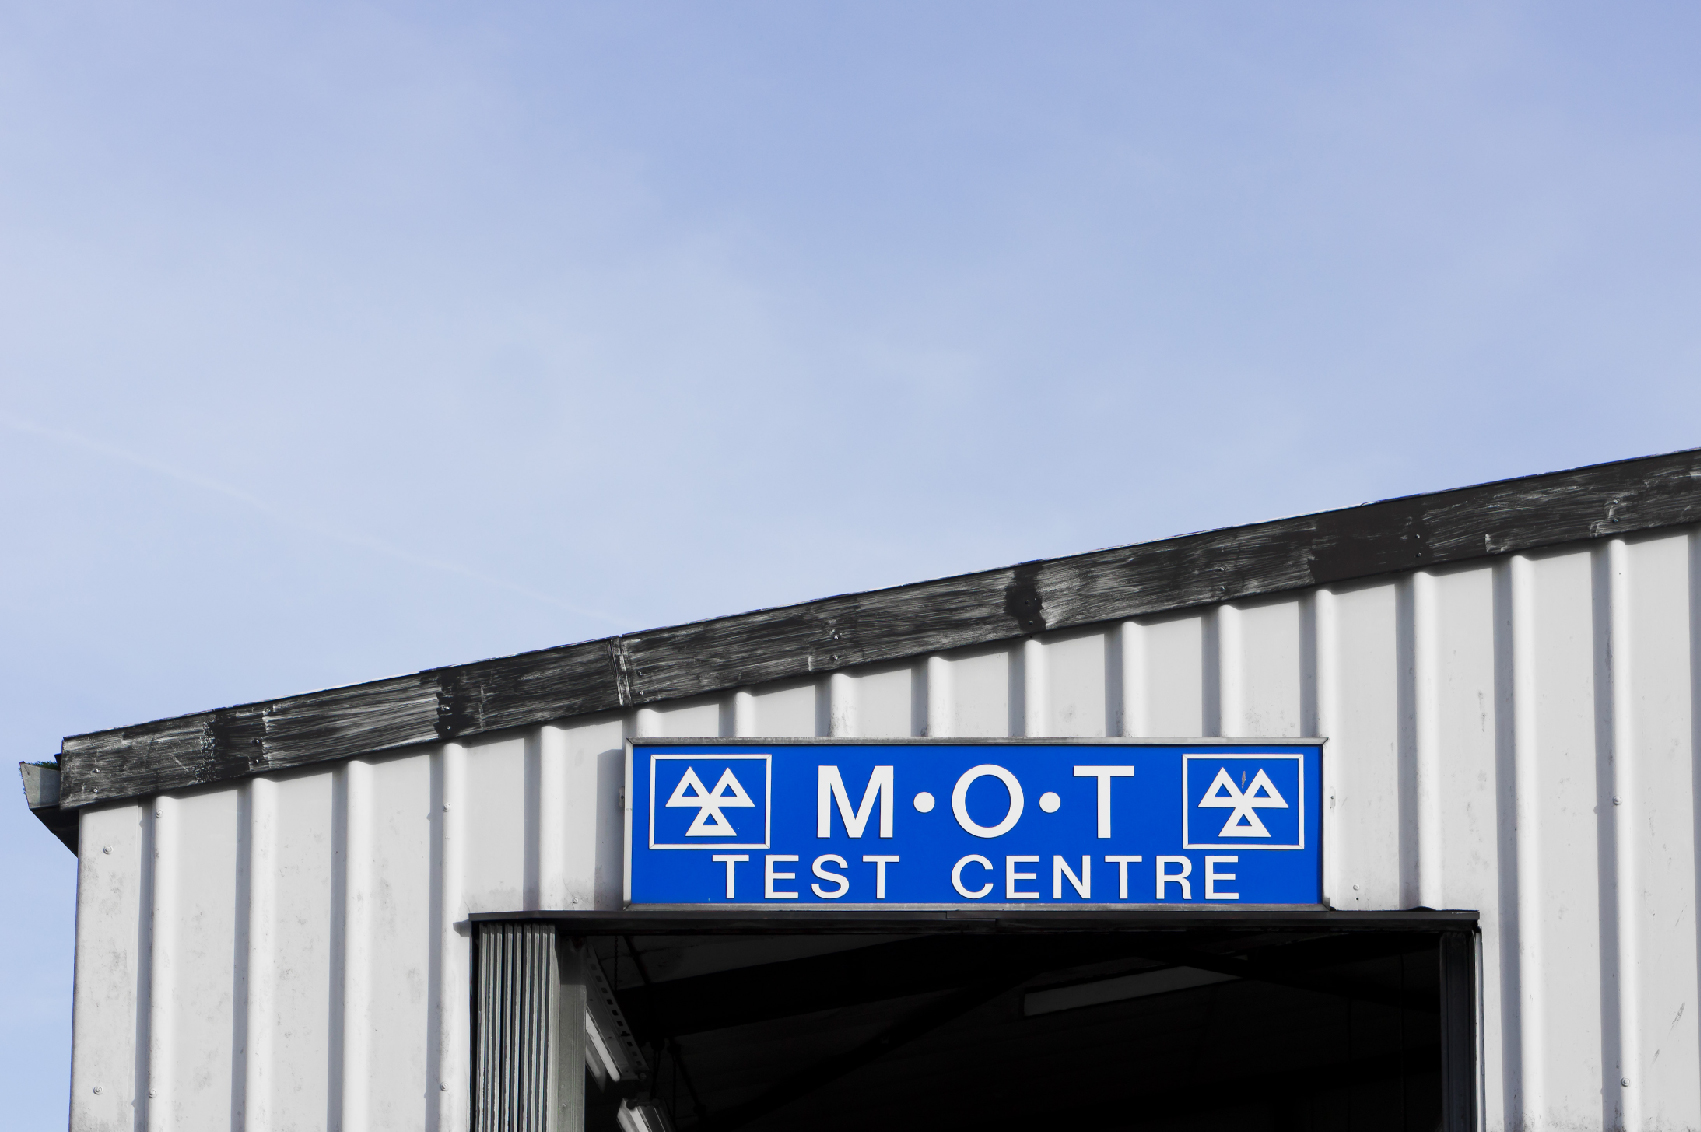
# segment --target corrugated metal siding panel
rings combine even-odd
[[[1129,623],[1121,627],[1122,688],[1124,733],[1131,736],[1152,737],[1216,734],[1214,614],[1192,614],[1145,623]]]
[[[145,1059],[137,1051],[146,1049],[148,916],[152,823],[144,818],[148,807],[133,802],[92,812],[82,816],[78,886],[76,967],[73,1018],[75,1049],[72,1068],[72,1130],[137,1128],[135,1116],[138,1070],[145,1085]]]
[[[158,1130],[231,1125],[241,1118],[241,1074],[232,1070],[245,1060],[246,1028],[236,995],[245,977],[246,941],[246,875],[239,880],[240,822],[247,792],[241,788],[176,798],[156,798],[153,963],[149,1127]]]
[[[73,1128],[102,1129],[240,1124],[253,1129],[465,1128],[470,1109],[469,911],[618,906],[621,877],[620,762],[624,735],[1328,735],[1325,890],[1337,908],[1470,907],[1482,912],[1484,1114],[1487,1128],[1701,1128],[1701,1020],[1698,1016],[1697,872],[1698,541],[1687,531],[1546,552],[1069,633],[600,716],[131,805],[83,811]]]
[[[327,1124],[330,1047],[326,1021],[334,962],[325,925],[335,865],[333,827],[333,776],[328,772],[293,778],[252,781],[252,893],[250,944],[248,1103],[250,1127],[302,1132]],[[318,918],[309,913],[315,908],[326,909]]]
[[[1696,634],[1701,625],[1692,596],[1701,577],[1690,540],[1663,539],[1614,550],[1615,641],[1616,791],[1624,803],[1613,811],[1619,858],[1616,892],[1618,902],[1621,1033],[1632,1087],[1624,1092],[1626,1122],[1673,1128],[1701,1128],[1701,1085],[1695,1068],[1701,1061],[1701,1033],[1696,1016],[1701,953],[1697,945],[1695,901],[1683,895],[1697,892]],[[1676,615],[1688,606],[1690,617]]]
[[[1504,1115],[1508,1081],[1516,1081],[1518,1028],[1505,1028],[1502,1006],[1511,992],[1503,982],[1501,961],[1516,945],[1502,930],[1501,908],[1514,889],[1512,800],[1499,789],[1509,776],[1510,746],[1502,739],[1509,724],[1510,682],[1500,677],[1505,635],[1504,604],[1498,597],[1500,571],[1484,568],[1413,578],[1414,779],[1423,793],[1414,811],[1420,821],[1415,881],[1420,904],[1477,908],[1483,930],[1481,974],[1484,1009],[1480,1027],[1485,1123],[1490,1129],[1507,1127]],[[1441,830],[1440,838],[1422,836],[1427,827]]]

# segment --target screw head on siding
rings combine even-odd
[[[102,847],[102,854],[111,855],[112,849],[110,845]]]
[[[95,1094],[99,1094],[103,1091],[100,1085],[94,1085],[91,1091]]]
[[[1620,1081],[1621,1087],[1628,1087],[1630,1083],[1629,1079],[1626,1077],[1622,1077]]]

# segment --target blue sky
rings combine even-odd
[[[1483,4],[787,3],[0,5],[0,702],[16,759],[49,758],[65,734],[817,596],[1701,443],[1700,9],[1684,5]],[[74,862],[14,801],[0,810],[9,916],[0,930],[0,1089],[19,1128],[63,1121],[68,1073]]]

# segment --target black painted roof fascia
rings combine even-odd
[[[1057,630],[1590,540],[1701,522],[1701,448],[1395,499],[1350,508],[1201,533],[579,643],[384,680],[69,737],[60,751],[61,805],[67,810],[351,756],[393,750],[873,663],[890,662]]]

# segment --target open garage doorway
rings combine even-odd
[[[979,918],[707,925],[638,920],[611,931],[581,931],[592,923],[559,926],[587,996],[582,1127],[595,1132],[655,1127],[687,1132],[912,1128],[1295,1129],[1470,1129],[1475,1099],[1475,917],[1421,912],[1380,916],[1198,917],[1186,924]]]

